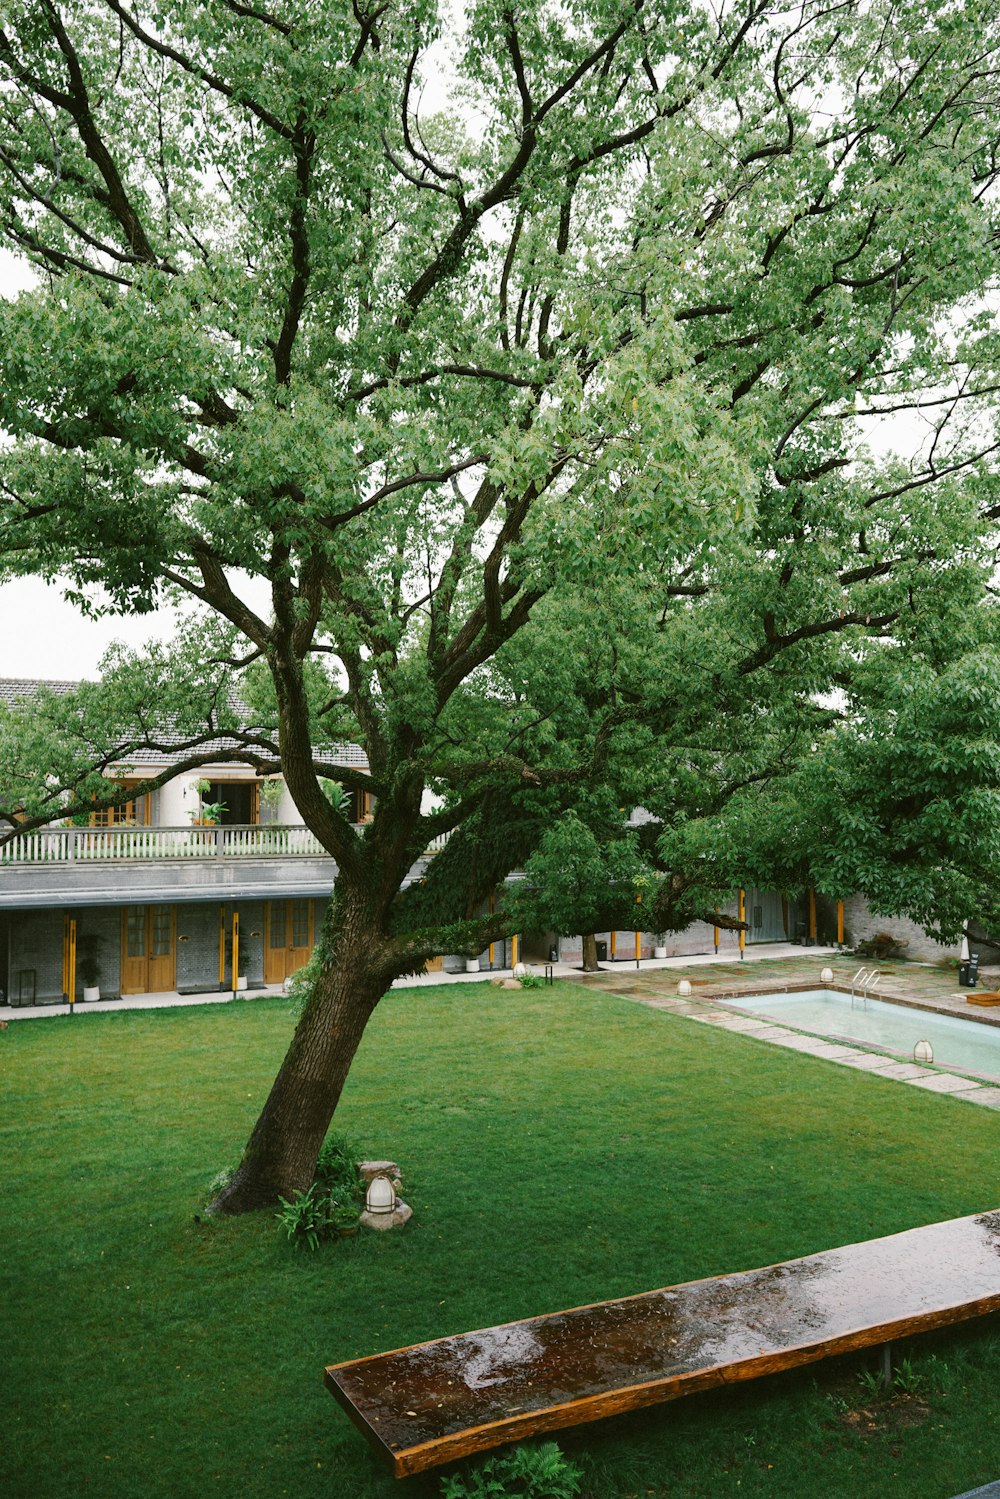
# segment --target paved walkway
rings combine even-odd
[[[175,992],[132,995],[117,999],[75,1004],[74,1009],[77,1015],[135,1009],[157,1009],[229,1002],[234,998],[231,992],[214,990],[192,995],[180,995]],[[441,971],[410,976],[397,980],[393,987],[398,988],[474,982],[513,976],[510,968],[472,973],[449,973]],[[678,958],[642,960],[641,973],[714,965],[719,962],[714,953]],[[17,1020],[68,1015],[69,1005],[49,1003],[22,1007],[0,1007],[0,1019]],[[746,959],[757,967],[776,960],[801,955],[802,948],[789,944],[770,944],[747,950]],[[580,968],[566,963],[552,964],[555,977],[580,980],[592,977],[583,974]],[[282,994],[282,986],[267,986],[242,992],[236,997],[246,1000]],[[635,960],[603,965],[602,972],[636,974]],[[811,949],[814,958],[837,953],[834,948]],[[528,962],[529,971],[541,973],[544,965]],[[746,965],[736,964],[738,971]]]
[[[853,955],[824,956],[813,948],[807,957],[797,948],[793,957],[777,958],[771,953],[749,971],[744,963],[716,963],[708,973],[693,965],[667,974],[607,972],[588,978],[588,984],[653,1008],[891,1080],[1000,1110],[1000,1086],[992,1078],[981,1081],[960,1071],[914,1063],[871,1047],[824,1039],[724,1005],[725,998],[799,988],[820,987],[820,969],[828,965],[834,972],[834,986],[847,989],[860,961]],[[965,990],[955,990],[955,973],[928,965],[892,963],[881,965],[882,980],[878,995],[898,1003],[930,1011],[960,1015],[973,1023],[1000,1024],[998,1012],[970,1007]],[[676,993],[680,979],[688,978],[693,993],[685,998]]]

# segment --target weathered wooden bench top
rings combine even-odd
[[[521,1438],[641,1408],[726,1383],[743,1380],[1000,1310],[1000,1210],[940,1223],[762,1268],[693,1282],[440,1339],[327,1367],[324,1377],[328,1388],[399,1478]]]

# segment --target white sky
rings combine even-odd
[[[97,676],[98,661],[112,642],[122,639],[136,648],[153,639],[167,639],[173,632],[171,616],[160,613],[140,618],[88,619],[62,598],[61,590],[35,578],[23,578],[0,587],[0,676],[74,679]]]

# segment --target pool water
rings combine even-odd
[[[926,1039],[932,1046],[935,1064],[956,1067],[1000,1079],[1000,1027],[870,999],[864,1007],[859,999],[853,1005],[850,995],[831,990],[821,989],[791,993],[761,994],[725,998],[726,1004],[811,1033],[886,1049],[912,1061],[915,1042]]]

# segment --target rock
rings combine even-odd
[[[505,978],[500,981],[499,987],[508,990],[520,990],[522,986],[518,978]]]
[[[371,1213],[366,1210],[361,1213],[359,1221],[361,1225],[374,1230],[381,1231],[404,1226],[412,1216],[412,1208],[399,1198],[394,1209],[391,1213]]]
[[[381,1176],[388,1177],[392,1184],[394,1191],[399,1192],[401,1188],[401,1179],[399,1167],[395,1161],[387,1160],[366,1160],[355,1163],[359,1173],[367,1188],[376,1177]]]

